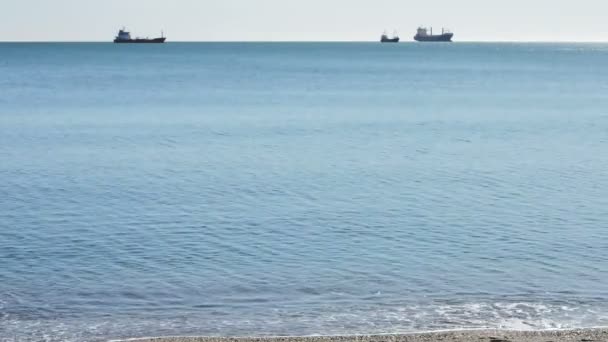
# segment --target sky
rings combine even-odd
[[[0,0],[0,41],[111,41],[121,27],[125,26],[136,36],[159,36],[162,29],[170,41],[375,41],[384,30],[391,32],[396,29],[404,40],[411,40],[417,26],[433,26],[437,32],[443,27],[451,28],[457,41],[608,41],[608,0],[432,0],[428,1],[390,0]]]

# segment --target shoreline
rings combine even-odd
[[[479,330],[456,330],[399,334],[355,335],[284,337],[195,337],[180,336],[168,337],[150,337],[112,340],[108,342],[440,342],[467,342],[471,341],[480,342],[599,342],[608,341],[608,328],[591,328],[589,329],[568,329],[528,331],[496,330],[489,329]]]

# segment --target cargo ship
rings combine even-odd
[[[439,35],[433,35],[432,27],[430,30],[430,34],[428,29],[423,27],[418,27],[417,33],[414,37],[415,40],[419,42],[451,42],[454,34],[449,31],[442,28],[442,33]]]
[[[397,32],[394,32],[392,37],[389,37],[385,30],[381,37],[381,43],[397,43],[401,40],[400,39],[398,35]]]
[[[130,32],[126,31],[126,29],[124,28],[120,30],[119,31],[118,35],[114,38],[114,43],[164,43],[166,40],[165,36],[164,38],[164,33],[161,33],[161,37],[159,38],[134,38],[136,39],[131,38]]]

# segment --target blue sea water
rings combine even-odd
[[[101,341],[118,338],[166,335],[293,335],[390,333],[469,328],[538,329],[608,326],[608,44],[412,44],[384,45],[368,43],[173,43],[162,45],[58,44],[0,44],[0,341]]]

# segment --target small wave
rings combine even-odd
[[[185,335],[204,336],[255,336],[260,337],[283,336],[309,336],[402,334],[459,330],[479,330],[494,329],[516,331],[562,330],[608,326],[608,310],[605,305],[590,305],[572,306],[561,303],[521,302],[469,302],[457,304],[428,304],[356,307],[326,306],[316,310],[307,310],[284,308],[262,312],[241,312],[230,315],[218,315],[215,311],[197,310],[175,317],[141,317],[133,316],[78,319],[36,320],[20,320],[4,317],[1,324],[6,328],[0,334],[0,341],[16,341],[81,342],[155,335],[160,336]]]

